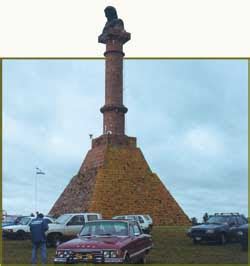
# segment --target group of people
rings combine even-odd
[[[37,212],[36,214],[36,218],[32,220],[29,226],[30,226],[31,237],[32,243],[32,265],[38,264],[37,263],[37,256],[38,250],[40,247],[41,254],[41,258],[42,264],[46,264],[47,260],[46,240],[46,236],[45,233],[48,229],[48,225],[46,221],[47,220],[42,219],[45,217],[42,213]]]

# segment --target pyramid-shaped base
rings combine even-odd
[[[155,225],[186,225],[190,223],[189,219],[165,187],[156,174],[151,171],[140,149],[136,147],[135,138],[126,137],[126,139],[119,140],[110,136],[101,136],[100,138],[93,140],[92,148],[88,153],[82,165],[78,174],[74,176],[49,213],[57,216],[64,213],[75,212],[97,212],[102,214],[103,218],[111,218],[116,215],[129,214],[149,214],[153,219]]]

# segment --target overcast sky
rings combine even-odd
[[[239,212],[247,215],[248,186],[247,129],[247,60],[125,60],[124,65],[124,101],[129,110],[126,116],[126,135],[137,137],[137,142],[152,170],[158,175],[189,217],[201,218],[204,213],[225,212]],[[77,173],[90,145],[89,133],[96,137],[102,134],[102,115],[98,110],[104,103],[104,60],[4,60],[3,67],[3,209],[10,214],[29,214],[35,211],[35,186],[36,167],[40,168],[47,174],[38,176],[38,210],[47,213],[70,180]]]

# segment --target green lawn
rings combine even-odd
[[[181,263],[190,264],[194,263],[199,264],[247,264],[247,252],[242,252],[239,243],[229,243],[224,246],[213,244],[209,244],[193,245],[191,240],[185,236],[185,232],[186,228],[182,227],[165,227],[155,227],[152,233],[154,245],[154,247],[150,254],[148,255],[147,262],[150,263],[183,264]],[[31,256],[31,242],[28,240],[23,241],[5,240],[3,242],[3,262],[7,264],[29,264]],[[53,248],[48,248],[48,263],[52,264],[55,251]]]

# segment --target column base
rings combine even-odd
[[[135,137],[131,137],[124,135],[106,134],[104,134],[99,137],[92,140],[92,148],[94,148],[100,146],[105,146],[109,145],[114,146],[125,146],[129,147],[136,148],[137,144],[136,143],[136,139]]]

